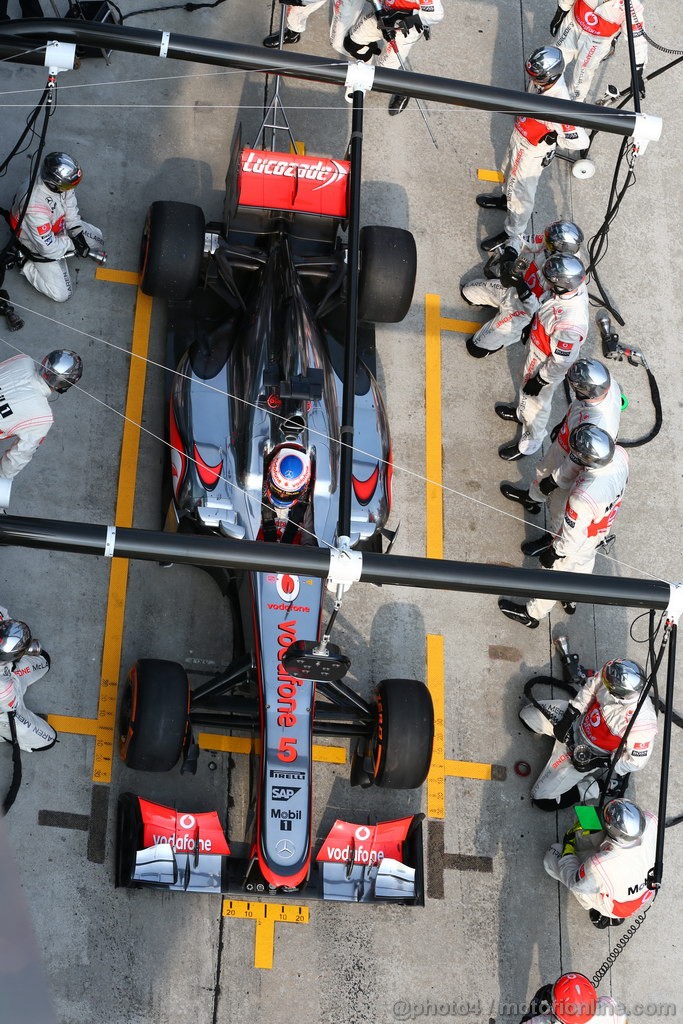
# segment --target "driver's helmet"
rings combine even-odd
[[[266,496],[274,508],[286,508],[302,497],[307,491],[311,477],[311,458],[302,447],[289,444],[277,448],[270,461],[267,472],[266,489]]]

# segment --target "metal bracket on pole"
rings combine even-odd
[[[351,584],[361,579],[363,564],[363,557],[362,552],[351,549],[349,537],[339,537],[336,548],[330,548],[330,568],[327,580],[327,589],[337,595],[337,600],[340,600],[340,589],[342,594],[350,588]]]
[[[662,120],[659,116],[642,113],[636,113],[636,121],[632,137],[635,147],[636,155],[642,155],[645,151],[650,141],[658,141],[661,136],[662,128]]]
[[[75,62],[76,44],[52,40],[47,42],[46,46],[44,64],[49,70],[50,74],[55,75],[61,71],[73,70]]]
[[[348,92],[360,91],[364,93],[372,90],[375,76],[375,67],[364,63],[350,62],[347,67],[345,86]]]
[[[678,625],[680,618],[683,613],[683,584],[679,583],[675,584],[670,584],[670,597],[665,616],[665,622],[668,629],[673,625]]]

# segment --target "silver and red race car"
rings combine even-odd
[[[411,305],[416,273],[416,247],[410,232],[385,226],[357,229],[360,149],[341,159],[242,147],[238,131],[228,172],[223,223],[206,225],[201,208],[183,203],[155,202],[149,211],[143,237],[142,290],[168,301],[168,366],[176,370],[170,395],[166,529],[264,543],[382,551],[391,504],[392,450],[385,407],[375,376],[375,323],[402,321]],[[316,895],[330,900],[423,902],[421,814],[373,825],[337,821],[315,855],[312,843],[312,735],[353,737],[351,784],[413,789],[421,786],[430,768],[434,712],[428,688],[418,680],[384,679],[370,703],[342,681],[350,662],[328,639],[345,587],[335,585],[330,620],[324,625],[325,581],[289,572],[232,574],[227,586],[238,621],[233,659],[223,672],[193,690],[180,664],[141,658],[129,673],[120,714],[120,753],[129,768],[167,772],[182,758],[186,770],[197,766],[193,727],[201,725],[251,731],[261,739],[252,803],[254,826],[249,842],[231,850],[216,814],[193,814],[165,808],[128,793],[119,798],[117,884],[187,890]]]

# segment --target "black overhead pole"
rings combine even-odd
[[[239,541],[217,536],[203,536],[39,519],[5,515],[0,517],[0,544],[95,555],[228,568],[240,571],[297,573],[327,579],[331,568],[331,550],[321,547]],[[662,610],[669,606],[670,586],[662,581],[624,577],[609,577],[426,558],[364,553],[362,559],[361,582],[427,589],[498,595],[503,594],[526,599],[531,597]]]
[[[655,863],[647,878],[648,888],[657,889],[661,885],[663,873],[663,865],[670,758],[671,735],[673,716],[677,627],[676,623],[670,628],[667,674],[667,690],[666,694],[662,743],[659,799],[658,812],[658,827],[655,857]]]
[[[242,69],[249,72],[274,73],[294,78],[344,86],[348,62],[302,53],[286,52],[152,29],[55,19],[21,19],[0,24],[0,57],[27,61],[32,55],[21,56],[27,49],[43,45],[52,40],[92,47]],[[577,124],[587,128],[627,136],[632,136],[636,123],[636,114],[602,106],[582,104],[530,92],[520,92],[452,79],[376,67],[372,91],[390,94],[401,94],[423,100],[518,115],[535,117],[555,122]]]
[[[352,125],[349,151],[350,167],[347,266],[347,289],[344,367],[340,436],[342,444],[340,460],[338,537],[349,537],[351,528],[352,482],[356,378],[357,374],[357,344],[359,277],[360,210],[362,179],[362,157],[364,92],[357,88],[353,93]]]

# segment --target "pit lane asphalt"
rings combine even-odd
[[[624,929],[599,932],[542,871],[542,854],[569,821],[530,810],[527,781],[511,770],[521,757],[539,771],[548,747],[520,729],[517,716],[524,680],[549,668],[553,637],[565,632],[588,666],[620,654],[644,660],[644,649],[628,639],[629,612],[584,606],[569,620],[560,611],[533,633],[503,619],[492,598],[355,587],[346,599],[336,639],[352,658],[352,675],[364,693],[385,676],[425,678],[425,633],[445,637],[445,757],[504,765],[506,781],[447,778],[444,821],[430,820],[429,896],[424,910],[311,905],[311,923],[276,927],[273,970],[254,970],[254,923],[220,919],[220,900],[113,890],[114,799],[127,788],[186,809],[226,811],[227,755],[213,773],[204,754],[197,777],[138,777],[114,761],[106,835],[43,824],[47,813],[92,814],[94,738],[67,734],[52,752],[24,758],[24,786],[7,822],[61,1024],[161,1024],[309,1020],[350,1024],[441,1015],[473,1023],[519,1019],[499,1005],[518,1003],[567,968],[593,974]],[[435,106],[429,118],[441,148],[433,149],[414,103],[398,118],[388,118],[384,97],[369,97],[366,121],[364,221],[410,227],[418,240],[419,274],[413,309],[404,324],[378,330],[379,355],[398,467],[394,477],[394,523],[401,519],[400,553],[425,551],[424,295],[439,294],[444,318],[477,319],[458,294],[459,280],[482,263],[476,241],[498,229],[500,217],[475,207],[478,168],[497,168],[512,127],[508,117]],[[82,213],[104,229],[111,268],[134,271],[145,208],[156,198],[200,202],[209,217],[219,216],[228,151],[238,116],[247,142],[259,127],[263,78],[119,54],[60,77],[59,106],[50,126],[49,147],[73,151],[85,169],[78,196]],[[680,320],[680,239],[674,220],[680,204],[679,68],[651,83],[644,108],[664,117],[664,135],[638,163],[638,178],[612,230],[602,276],[628,323],[621,336],[645,350],[661,387],[665,424],[655,443],[632,453],[632,474],[612,555],[642,572],[681,579],[680,353],[672,326]],[[522,365],[518,350],[476,363],[464,351],[464,333],[442,331],[443,482],[492,509],[448,491],[444,498],[444,555],[520,565],[519,543],[531,530],[493,510],[511,509],[497,491],[500,479],[530,479],[530,465],[503,466],[495,451],[511,434],[492,414],[492,402],[513,396],[510,373]],[[6,550],[3,604],[30,622],[53,657],[53,671],[28,694],[32,708],[91,720],[97,715],[109,565],[86,557]],[[59,401],[51,437],[13,487],[12,513],[100,522],[113,521],[123,424],[118,415],[74,392]],[[88,335],[131,349],[134,288],[94,279],[94,266],[72,264],[77,293],[67,306],[51,305],[14,274],[7,279],[14,301],[27,309],[25,330],[0,337],[38,357],[57,345],[77,348],[85,358],[84,388],[120,412],[125,405],[129,359]],[[121,671],[139,656],[168,657],[204,672],[225,661],[231,639],[227,610],[213,583],[196,569],[130,565]],[[523,55],[545,40],[553,6],[540,0],[462,0],[412,57],[417,70],[521,88]],[[682,830],[669,830],[663,889],[644,926],[599,987],[631,1004],[680,1004]],[[604,211],[617,143],[604,137],[593,148],[599,171],[590,183],[572,180],[567,165],[556,160],[540,184],[535,227],[570,213],[590,236]],[[341,156],[348,138],[349,110],[334,90],[287,81],[282,92],[295,135],[312,151]],[[256,44],[268,30],[271,4],[265,0],[234,0],[213,10],[142,16],[134,23],[202,36],[222,35]],[[316,826],[336,815],[389,817],[420,808],[420,795],[350,791],[347,766],[319,765],[315,777]],[[2,66],[2,133],[8,150],[45,81],[44,70]],[[143,434],[137,476],[134,525],[157,525],[163,447]],[[644,371],[621,365],[616,373],[631,401],[622,429],[630,437],[644,432],[650,416]],[[148,367],[142,425],[158,433],[163,422],[163,370]],[[671,48],[683,44],[674,11],[647,6],[649,34]],[[235,756],[229,833],[239,840],[244,819],[247,765]],[[324,14],[318,13],[298,49],[328,55]],[[655,810],[659,764],[652,764],[635,788],[638,800]],[[680,811],[681,736],[673,733],[671,811]],[[0,184],[3,206],[28,168],[22,156]],[[161,360],[164,318],[157,303],[150,338],[150,357]],[[602,81],[627,82],[623,40]],[[457,856],[474,858],[492,870],[461,870]],[[603,562],[600,571],[628,574],[625,564]],[[9,777],[9,749],[0,752],[3,777]],[[650,50],[650,70],[669,59]]]

